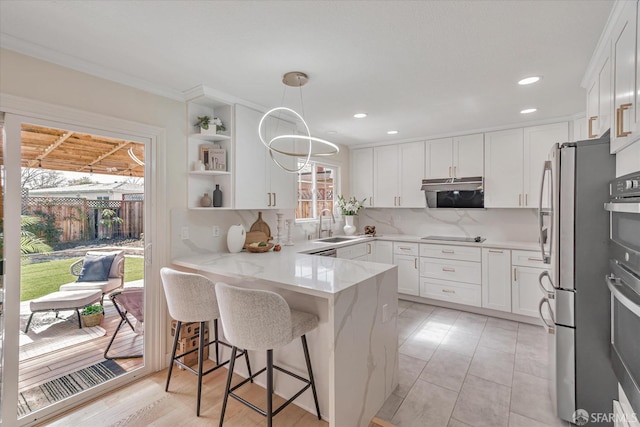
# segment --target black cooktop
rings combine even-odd
[[[460,242],[480,243],[484,242],[486,239],[480,236],[472,237],[465,237],[445,236],[426,236],[421,239],[428,240],[451,241]]]

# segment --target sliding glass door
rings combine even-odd
[[[149,371],[146,350],[156,348],[153,335],[148,332],[153,315],[136,314],[126,306],[132,297],[138,298],[147,314],[151,310],[146,278],[151,278],[150,246],[153,239],[154,216],[151,211],[153,181],[147,165],[153,156],[153,139],[116,130],[16,115],[6,114],[6,139],[2,153],[2,201],[6,203],[2,219],[3,230],[2,239],[7,274],[0,276],[6,283],[0,319],[2,377],[0,413],[6,425],[25,425],[70,408]]]

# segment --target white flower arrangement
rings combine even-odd
[[[343,216],[350,216],[357,215],[358,211],[364,207],[364,203],[366,199],[359,201],[353,195],[349,200],[345,200],[343,196],[339,195],[337,202],[337,206],[340,210]]]

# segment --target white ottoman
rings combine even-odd
[[[103,293],[99,290],[79,290],[75,291],[59,291],[48,294],[33,300],[30,303],[31,314],[29,318],[24,332],[27,333],[34,314],[35,312],[75,310],[78,317],[79,327],[82,328],[82,324],[79,309],[87,306],[101,300]]]

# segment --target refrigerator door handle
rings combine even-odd
[[[538,216],[539,224],[539,237],[540,247],[543,261],[546,265],[551,263],[550,254],[552,249],[553,239],[553,224],[554,220],[553,216],[554,212],[553,201],[553,180],[552,161],[545,161],[543,167],[539,196]],[[550,229],[548,234],[549,244],[549,253],[547,254],[545,247],[544,224],[544,216],[550,216]],[[543,196],[545,185],[547,181],[547,176],[551,184],[549,187],[549,195],[550,205],[548,208],[544,208],[543,203],[544,198]]]
[[[555,297],[555,287],[553,283],[548,270],[544,270],[539,276],[538,279],[538,283],[541,290],[547,299],[554,299]],[[553,290],[550,290],[546,288],[542,282],[543,278],[543,277],[547,277],[551,285]]]
[[[539,303],[538,310],[539,316],[541,320],[547,328],[548,332],[552,334],[555,329],[555,324],[554,316],[549,300],[543,297]],[[547,304],[549,316],[551,319],[551,324],[548,323],[542,312],[542,309],[545,303]]]

